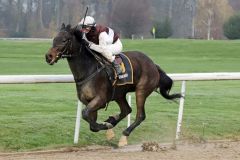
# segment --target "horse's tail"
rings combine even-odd
[[[178,98],[181,98],[182,96],[182,95],[178,93],[179,94],[174,94],[170,95],[169,93],[171,89],[173,84],[173,80],[157,65],[156,66],[159,72],[160,77],[159,84],[160,94],[165,98],[171,100]]]

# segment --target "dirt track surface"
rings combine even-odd
[[[158,150],[152,151],[142,151],[142,145],[137,145],[129,146],[117,149],[114,149],[109,147],[93,146],[85,148],[66,148],[58,150],[46,151],[31,152],[13,153],[0,153],[0,160],[240,160],[240,141],[232,142],[228,142],[213,142],[196,144],[182,143],[175,146],[171,144],[159,144]]]

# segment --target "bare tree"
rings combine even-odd
[[[16,10],[14,6],[14,1],[12,0],[8,0],[10,1],[3,1],[2,4],[2,13],[1,15],[3,26],[4,27],[6,28],[4,29],[6,33],[7,34],[9,35],[13,33],[11,32],[15,32],[16,27],[15,29],[16,24],[15,26],[16,19],[15,14],[16,16]]]
[[[43,21],[42,10],[43,12],[43,0],[39,0],[35,1],[37,2],[37,19],[38,29],[42,30],[44,28]]]
[[[56,4],[57,12],[56,18],[57,20],[57,28],[60,28],[61,24],[61,23],[62,19],[61,21],[62,13],[63,12],[61,12],[63,8],[63,1],[62,0],[58,0]]]
[[[28,0],[27,3],[27,17],[29,20],[32,16],[33,10],[33,0]]]
[[[238,0],[229,0],[229,4],[233,7],[234,10],[239,11],[240,9],[240,1]]]
[[[69,23],[74,25],[78,23],[83,16],[87,5],[89,6],[89,15],[94,16],[97,22],[111,26],[121,32],[123,36],[130,38],[132,34],[137,35],[145,35],[150,36],[150,31],[154,22],[162,22],[167,18],[169,19],[173,30],[173,37],[183,38],[190,37],[197,37],[209,39],[223,38],[222,27],[223,22],[233,13],[232,5],[235,10],[240,10],[240,0],[0,0],[0,29],[1,35],[14,36],[20,36],[24,34],[35,37],[51,37],[55,33],[62,23]]]
[[[220,0],[222,1],[216,0],[199,0],[198,2],[196,20],[197,20],[196,24],[198,29],[197,33],[199,37],[205,38],[209,40],[213,38],[214,39],[219,39],[223,38],[223,35],[222,26],[226,19],[228,19],[233,13],[232,7],[229,5],[228,0]]]
[[[20,30],[21,21],[23,20],[21,20],[22,16],[22,7],[23,3],[22,5],[22,0],[17,0],[17,20],[16,25],[15,32],[19,32]]]
[[[145,32],[149,32],[150,28],[149,24],[151,24],[150,19],[150,5],[149,1],[145,0],[130,0],[132,1],[126,0],[119,0],[115,3],[114,10],[112,17],[112,22],[114,27],[119,29],[120,30],[122,35],[129,38],[134,34],[141,34]]]
[[[206,19],[203,19],[202,22],[203,23],[206,25],[207,29],[207,40],[210,40],[211,32],[212,25],[214,18],[214,13],[213,9],[212,2],[213,1],[209,0],[209,3],[207,4],[206,13]]]
[[[170,18],[168,19],[172,19],[173,9],[173,0],[170,0],[169,9],[168,13],[169,13],[168,17]]]

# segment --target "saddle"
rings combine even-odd
[[[125,54],[121,53],[115,56],[115,58],[117,63],[120,64],[121,69],[122,73],[117,77],[119,78],[116,78],[117,76],[115,69],[114,68],[114,72],[115,82],[114,80],[113,85],[118,85],[133,84],[133,70],[132,65],[130,60]]]
[[[103,65],[105,66],[105,70],[109,78],[109,79],[113,86],[115,85],[120,86],[120,85],[133,84],[133,70],[132,65],[130,60],[125,54],[121,53],[115,56],[115,58],[118,64],[120,64],[121,69],[122,73],[121,74],[117,76],[117,73],[115,69],[109,61],[104,57],[100,54],[91,50],[87,47],[88,50],[103,67]]]

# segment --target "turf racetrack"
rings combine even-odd
[[[0,84],[0,151],[20,151],[36,149],[48,149],[66,146],[73,146],[73,139],[77,100],[75,86],[74,84],[22,84],[4,85]],[[203,82],[187,82],[187,89],[183,122],[183,127],[182,138],[194,141],[226,139],[233,139],[235,140],[240,138],[240,110],[239,106],[240,102],[240,81],[205,81]],[[240,72],[240,67],[239,59],[240,41],[214,41],[192,40],[124,40],[124,50],[138,50],[147,54],[168,73],[215,72]],[[0,74],[3,75],[9,74],[13,75],[46,74],[70,74],[66,60],[61,60],[53,66],[46,65],[44,55],[51,45],[51,41],[14,41],[0,40]],[[174,139],[175,133],[178,110],[178,104],[163,99],[160,95],[153,93],[146,102],[146,120],[133,132],[129,138],[129,144],[139,144],[147,141],[170,142]],[[105,137],[105,132],[93,133],[89,130],[88,124],[83,120],[80,133],[80,140],[78,146],[94,145],[109,146],[115,146],[127,124],[125,118],[115,129],[116,137],[113,141],[108,142]],[[114,102],[110,103],[107,111],[100,110],[98,120],[100,122],[104,120],[110,115],[114,115],[119,112],[118,108]],[[176,82],[173,88],[172,92],[180,92],[180,82]],[[132,96],[133,108],[132,120],[135,116],[135,103],[134,96]]]

